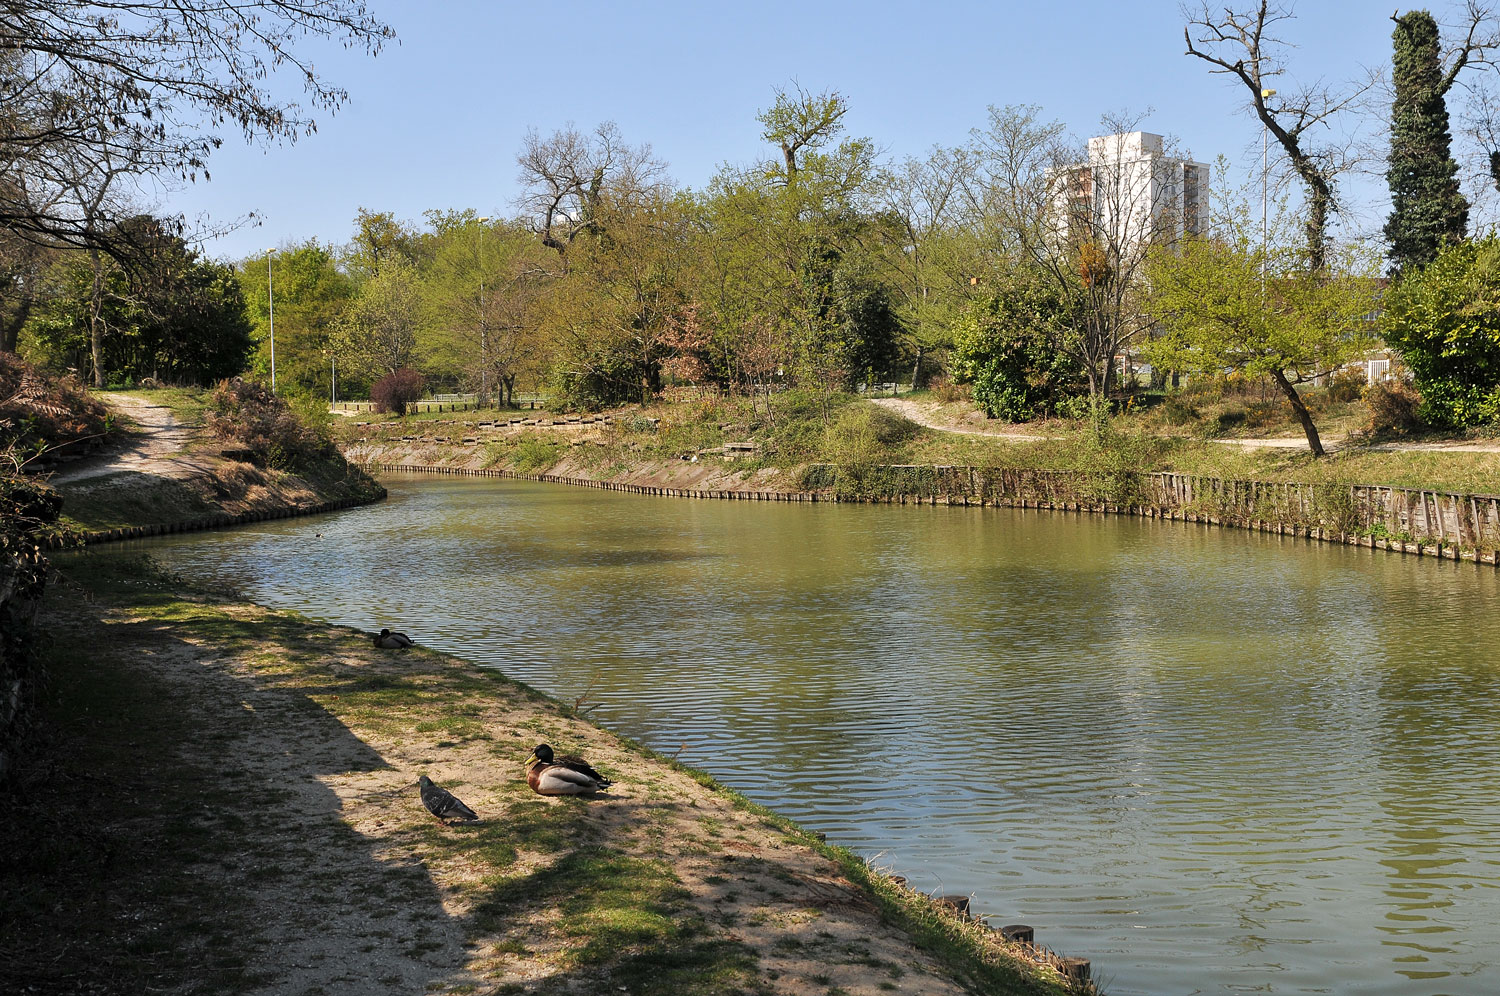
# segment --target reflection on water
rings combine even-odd
[[[256,600],[371,630],[388,624],[569,699],[592,683],[598,721],[714,772],[727,783],[907,875],[918,888],[973,893],[977,910],[1036,926],[1042,943],[1092,958],[1110,993],[1492,993],[1500,990],[1494,947],[1500,915],[1500,622],[1494,570],[1177,524],[990,509],[697,502],[501,481],[392,478],[389,502],[325,517],[152,542],[157,555],[187,574],[238,583]]]

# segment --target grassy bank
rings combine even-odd
[[[376,500],[385,492],[370,476],[346,461],[333,444],[328,417],[314,408],[295,413],[272,401],[259,413],[240,409],[226,415],[216,410],[211,389],[168,388],[102,395],[116,412],[125,412],[123,437],[113,455],[62,468],[53,484],[64,497],[63,520],[80,532],[195,522],[223,515],[235,516]],[[210,431],[215,416],[228,436]],[[131,418],[152,418],[150,423],[129,424]],[[273,424],[276,434],[264,432],[265,423]]]
[[[1048,971],[1017,961],[985,930],[960,920],[788,822],[714,785],[712,780],[582,721],[571,709],[491,672],[430,651],[377,651],[363,635],[196,590],[123,553],[69,557],[45,607],[52,689],[47,706],[51,741],[0,820],[5,865],[0,987],[8,991],[342,992],[729,993],[1054,993],[1064,991]],[[584,754],[618,783],[608,799],[537,798],[521,780],[521,760],[542,741]],[[425,772],[480,812],[478,823],[443,827],[422,810],[413,782]]]
[[[1300,430],[1271,403],[1236,395],[1171,410],[1192,413],[1174,416],[1162,405],[1115,415],[1102,438],[1088,423],[1060,420],[1007,427],[985,420],[963,401],[938,404],[931,396],[915,395],[956,428],[1003,431],[1009,435],[975,435],[927,428],[847,395],[823,397],[792,392],[754,403],[742,398],[705,398],[619,412],[607,423],[495,428],[495,412],[426,414],[399,419],[371,415],[339,423],[336,429],[342,447],[407,453],[426,465],[450,462],[529,473],[570,471],[601,479],[622,478],[642,464],[665,465],[695,461],[721,469],[727,477],[758,480],[761,487],[797,490],[799,469],[813,462],[848,468],[913,464],[1081,471],[1171,471],[1202,476],[1321,485],[1362,484],[1484,494],[1500,491],[1500,453],[1379,449],[1394,438],[1363,435],[1322,459],[1314,459],[1304,447],[1247,449],[1214,440],[1268,436],[1295,440]],[[1313,399],[1332,435],[1357,433],[1366,421],[1357,401],[1320,401]],[[1260,414],[1242,418],[1246,406]]]

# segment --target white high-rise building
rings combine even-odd
[[[1207,226],[1209,202],[1209,169],[1208,165],[1165,155],[1163,136],[1145,132],[1132,132],[1090,138],[1086,163],[1067,170],[1065,183],[1057,195],[1060,218],[1060,233],[1082,241],[1091,241],[1112,255],[1132,256],[1152,244],[1172,244],[1187,235],[1201,234]]]

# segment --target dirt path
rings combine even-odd
[[[171,409],[141,396],[114,393],[104,396],[104,400],[116,412],[138,428],[117,448],[85,458],[52,475],[51,483],[64,484],[123,471],[132,471],[170,478],[185,478],[204,472],[204,466],[187,455],[186,450],[196,438],[200,427],[179,423]]]
[[[1036,433],[1026,433],[988,427],[983,413],[965,406],[942,406],[935,403],[921,403],[903,398],[878,398],[871,401],[926,427],[961,434],[1013,440],[1032,441],[1060,438]],[[1500,440],[1440,441],[1423,442],[1392,442],[1373,444],[1361,448],[1385,452],[1500,452]],[[1219,438],[1208,441],[1250,449],[1305,449],[1308,441],[1303,436],[1261,438]],[[1331,453],[1349,444],[1347,437],[1323,437],[1324,449]]]

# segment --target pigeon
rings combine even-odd
[[[374,646],[387,649],[403,649],[414,645],[414,641],[408,636],[401,632],[396,632],[383,628],[378,635],[373,638]]]
[[[454,819],[475,820],[479,818],[476,813],[451,793],[432,782],[426,775],[422,775],[419,780],[421,799],[426,808],[435,816],[443,820]]]

